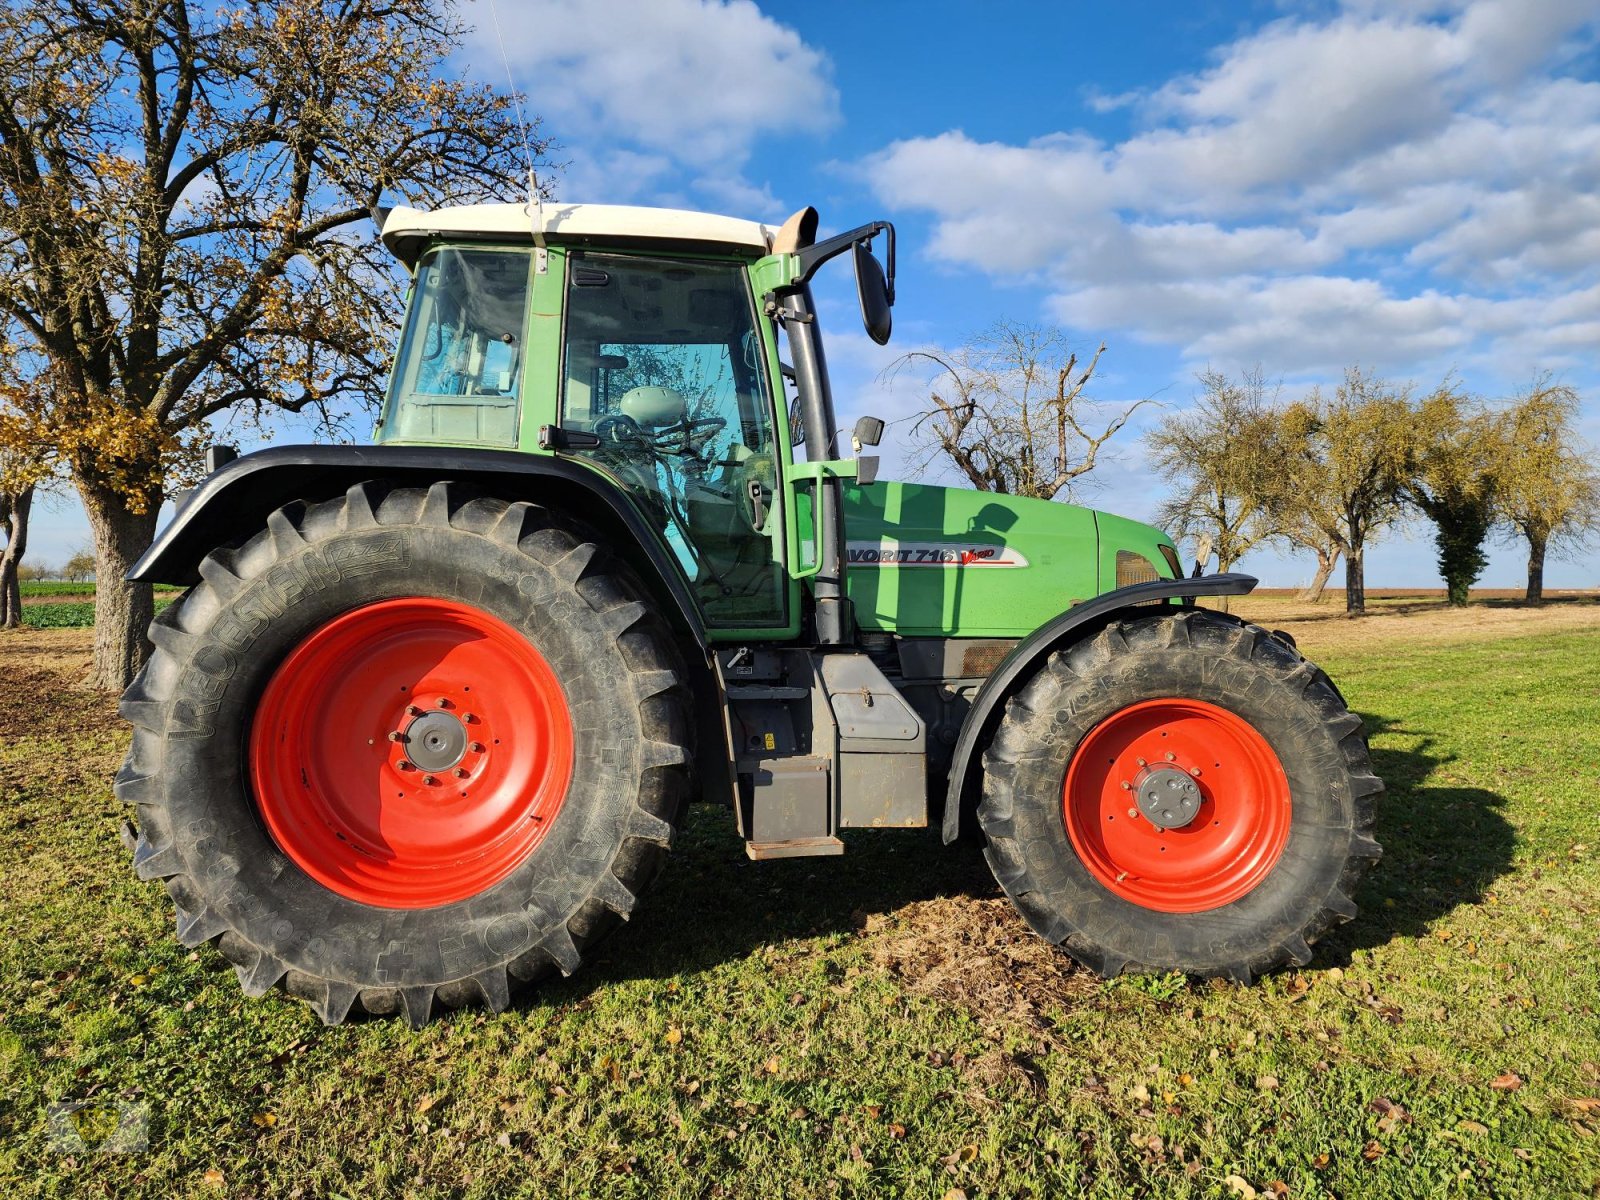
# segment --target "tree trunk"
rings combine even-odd
[[[1529,535],[1530,549],[1528,563],[1526,601],[1532,603],[1541,603],[1543,598],[1543,579],[1547,542],[1547,538]]]
[[[10,497],[5,509],[4,529],[7,539],[5,550],[0,556],[0,627],[12,628],[20,624],[22,618],[19,576],[19,568],[26,550],[29,518],[34,489],[31,485]]]
[[[1363,615],[1365,610],[1364,569],[1364,548],[1352,551],[1346,556],[1346,610],[1349,615]]]
[[[1336,551],[1330,554],[1320,549],[1316,549],[1318,567],[1313,579],[1308,586],[1302,589],[1296,596],[1297,600],[1313,603],[1320,603],[1323,598],[1325,587],[1338,560],[1340,554]]]
[[[123,495],[79,481],[78,487],[90,524],[96,549],[96,603],[92,686],[118,692],[128,685],[151,652],[146,632],[153,616],[153,596],[150,584],[129,583],[124,576],[153,540],[161,497],[149,496],[143,513],[131,511]]]

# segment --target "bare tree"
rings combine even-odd
[[[1251,549],[1276,532],[1267,487],[1273,469],[1271,404],[1259,365],[1235,380],[1211,368],[1198,375],[1202,390],[1188,409],[1166,416],[1146,438],[1156,470],[1175,487],[1159,509],[1158,521],[1176,537],[1209,538],[1218,559],[1218,569],[1225,572]]]
[[[1600,478],[1591,465],[1593,452],[1584,446],[1575,429],[1580,400],[1574,388],[1554,384],[1545,376],[1517,398],[1501,419],[1502,456],[1498,472],[1498,509],[1503,530],[1526,541],[1529,549],[1526,594],[1528,602],[1542,601],[1546,554],[1572,551],[1600,529]]]
[[[930,407],[920,415],[912,434],[926,447],[918,469],[941,457],[952,463],[977,490],[1047,499],[1071,495],[1075,482],[1094,469],[1100,450],[1124,425],[1143,400],[1116,413],[1101,426],[1101,417],[1083,394],[1106,347],[1102,343],[1088,363],[1082,366],[1061,330],[1005,321],[948,355],[917,350],[898,359],[890,372],[931,366],[935,370],[929,384]]]
[[[464,29],[440,0],[248,0],[217,6],[181,0],[19,0],[0,12],[0,313],[19,327],[51,371],[37,411],[82,499],[95,540],[98,578],[94,678],[102,687],[123,687],[148,653],[151,589],[124,583],[125,572],[150,542],[171,469],[195,457],[213,419],[254,422],[277,410],[312,413],[334,432],[348,404],[374,404],[388,354],[394,275],[373,238],[356,228],[386,191],[446,202],[522,191],[522,147],[507,97],[437,75]]]

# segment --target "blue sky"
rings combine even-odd
[[[507,67],[560,146],[559,200],[678,205],[776,221],[806,203],[818,206],[827,230],[888,216],[901,231],[896,339],[882,350],[861,335],[843,268],[821,288],[836,396],[843,410],[904,418],[921,399],[913,378],[885,385],[882,370],[909,348],[954,346],[1001,318],[1057,323],[1085,350],[1109,343],[1093,393],[1108,405],[1149,397],[1181,410],[1207,364],[1231,373],[1258,363],[1293,396],[1355,364],[1428,387],[1450,371],[1484,397],[1505,397],[1546,369],[1581,390],[1588,439],[1600,438],[1600,19],[1589,0],[1402,0],[1338,3],[951,4],[931,3],[757,5],[744,0],[502,0],[465,8],[477,29],[458,61],[462,71],[504,87]],[[1161,494],[1141,465],[1139,436],[1164,410],[1147,406],[1126,432],[1086,501],[1133,517],[1150,517]],[[1436,584],[1427,530],[1397,531],[1369,552],[1368,585]],[[35,559],[61,559],[83,536],[77,515],[65,504],[38,517]],[[1269,584],[1294,584],[1310,573],[1308,560],[1260,553],[1247,562]],[[1496,549],[1484,586],[1519,585],[1523,562],[1515,546]],[[1600,586],[1600,568],[1587,562],[1552,565],[1551,586]],[[902,445],[885,445],[886,474],[902,472]]]

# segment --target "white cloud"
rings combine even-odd
[[[1148,340],[1180,346],[1188,357],[1239,366],[1260,359],[1289,374],[1357,360],[1404,371],[1516,352],[1570,361],[1592,337],[1600,262],[1600,84],[1560,73],[1578,50],[1593,48],[1599,17],[1591,0],[1471,0],[1401,4],[1352,2],[1330,19],[1284,18],[1219,50],[1211,66],[1138,96],[1093,97],[1094,108],[1130,107],[1142,125],[1120,143],[1065,131],[1019,144],[977,141],[958,130],[895,142],[861,164],[873,191],[892,208],[932,214],[931,255],[944,262],[1044,284],[1054,316],[1092,331],[1122,328]]]
[[[750,188],[739,174],[757,140],[777,135],[822,133],[839,120],[838,97],[826,56],[748,0],[527,0],[499,5],[499,28],[514,77],[550,133],[567,145],[574,164],[561,191],[564,198],[615,197],[660,186],[654,176],[642,184],[625,169],[615,174],[618,155],[631,154],[652,165],[667,164],[686,169],[689,183],[705,181],[724,194]],[[469,11],[476,24],[473,53],[499,61],[500,49],[489,4],[475,2]]]

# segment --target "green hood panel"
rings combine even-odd
[[[847,589],[860,629],[914,636],[1023,637],[1075,602],[1098,594],[1096,513],[1076,506],[963,489],[894,482],[847,487],[844,504],[847,549]]]

